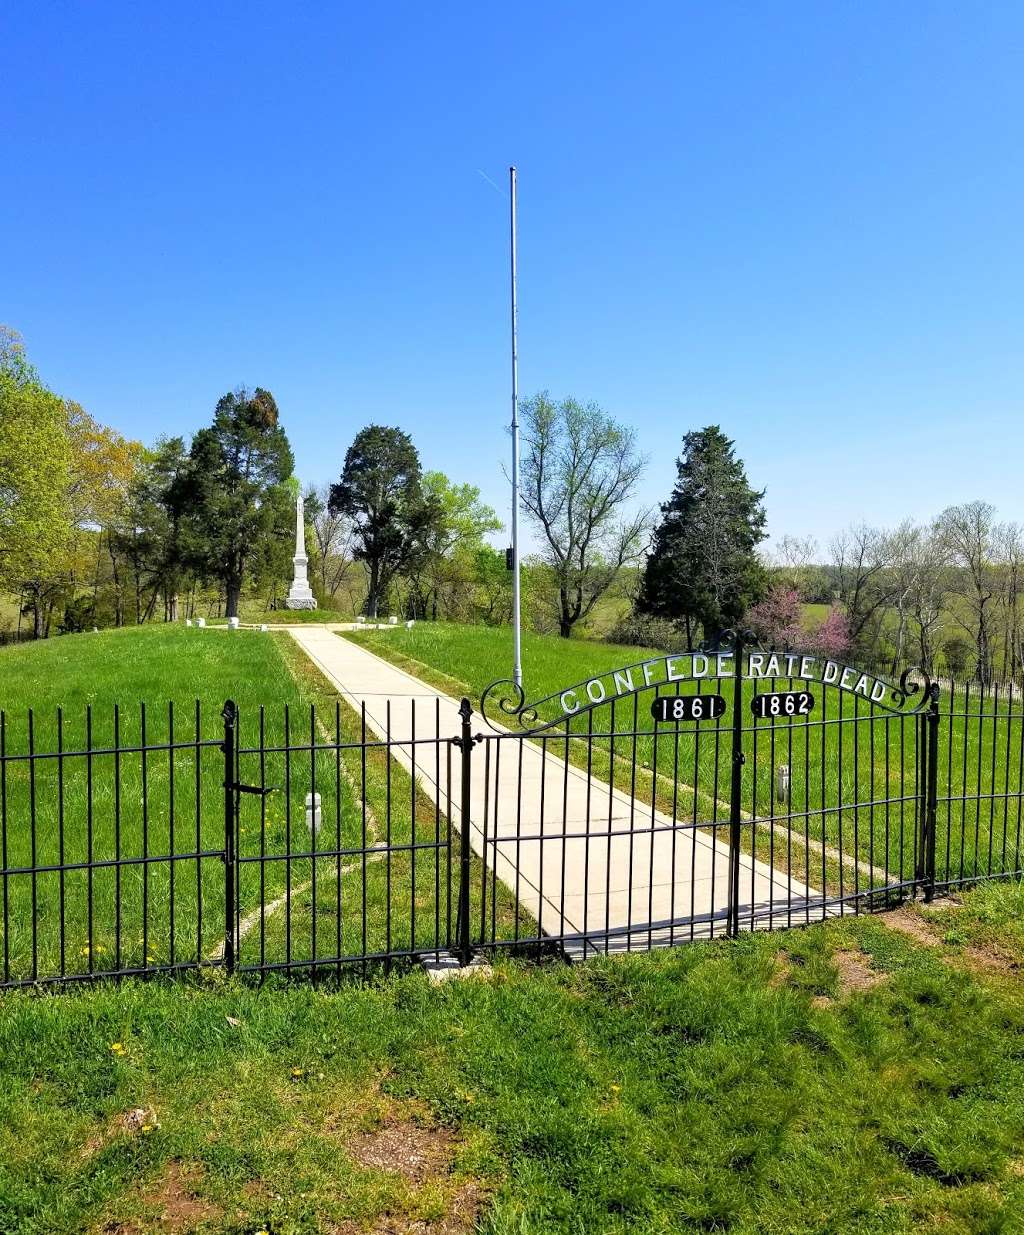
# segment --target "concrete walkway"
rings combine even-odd
[[[472,762],[470,839],[472,846],[548,936],[565,937],[567,950],[577,954],[642,948],[724,933],[727,901],[728,846],[632,797],[515,734],[503,731],[475,747]],[[288,632],[357,713],[365,705],[367,727],[379,739],[388,734],[388,706],[393,755],[408,771],[413,769],[411,737],[424,744],[415,755],[415,773],[425,793],[448,810],[449,791],[441,758],[442,782],[436,784],[434,740],[456,737],[460,731],[459,702],[324,627],[294,626]],[[763,863],[744,856],[741,867],[741,926],[773,917],[776,924],[803,921],[809,900],[811,920],[822,917],[820,894]],[[453,760],[450,810],[454,827],[460,828],[458,755]],[[481,717],[474,715],[473,732],[489,732]]]

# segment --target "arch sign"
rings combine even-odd
[[[487,703],[494,696],[502,713],[517,720],[521,728],[547,728],[591,709],[649,689],[686,683],[720,682],[737,677],[737,650],[697,651],[660,656],[597,675],[527,705],[521,688],[509,681],[495,682],[484,691],[480,707],[487,720]],[[911,670],[905,670],[898,684],[831,658],[797,652],[751,651],[739,651],[739,678],[751,681],[790,679],[810,686],[816,683],[851,694],[895,714],[914,710],[906,707],[908,699],[922,690],[920,683],[908,681]],[[805,714],[814,704],[807,690],[777,693],[776,699],[792,694],[794,714]],[[917,706],[929,697],[930,683],[923,673],[925,689]],[[666,714],[655,719],[685,719]],[[756,702],[751,708],[758,714]]]

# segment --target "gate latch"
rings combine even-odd
[[[745,755],[742,751],[738,750],[733,752],[733,762],[743,766],[746,762]]]
[[[264,797],[278,791],[278,787],[272,786],[263,787],[246,785],[238,782],[234,782],[225,787],[237,792],[242,793],[246,793]]]

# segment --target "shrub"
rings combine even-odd
[[[664,650],[678,650],[684,642],[684,637],[678,626],[670,620],[633,613],[619,621],[605,636],[606,641],[611,643]]]
[[[766,596],[748,611],[746,619],[747,623],[765,648],[784,649],[798,646],[805,640],[801,621],[802,609],[799,595],[793,587],[774,585],[769,590]]]

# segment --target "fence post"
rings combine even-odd
[[[224,755],[224,900],[225,906],[224,965],[227,973],[232,974],[235,968],[236,956],[234,933],[234,910],[236,890],[235,822],[237,794],[236,781],[236,730],[238,711],[234,700],[227,700],[223,708],[224,736],[221,748]]]
[[[470,838],[471,816],[471,758],[474,742],[470,726],[472,708],[468,698],[463,697],[459,711],[462,722],[460,737],[453,742],[461,750],[460,860],[456,937],[460,964],[466,967],[472,960],[470,936],[470,899],[471,849]]]
[[[931,902],[935,892],[935,865],[937,818],[938,741],[940,719],[939,702],[939,687],[937,683],[930,686],[931,700],[926,722],[928,739],[927,747],[926,834],[925,857],[925,903]]]
[[[739,932],[739,894],[740,872],[742,771],[745,758],[742,748],[742,662],[744,651],[743,634],[737,633],[734,640],[734,674],[732,752],[730,803],[728,903],[727,916],[727,937],[737,937]]]

